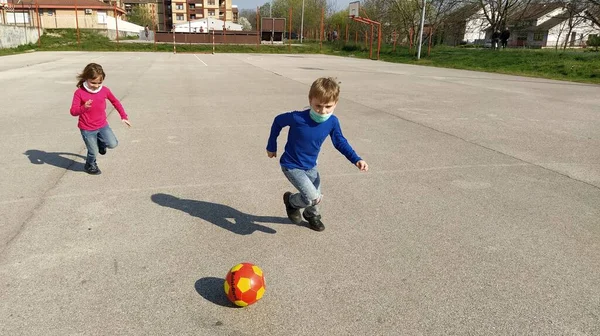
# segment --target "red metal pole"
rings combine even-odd
[[[257,38],[257,46],[260,46],[261,36],[260,28],[259,15],[259,7],[257,6],[256,22]]]
[[[291,45],[292,27],[292,7],[290,7],[289,10],[289,24],[288,41],[288,48],[291,53]]]
[[[428,57],[430,56],[432,40],[433,27],[431,25],[430,27],[429,41],[428,50]]]
[[[80,45],[80,34],[78,20],[78,11],[77,0],[75,0],[74,4],[75,8],[76,27],[77,35],[77,41],[79,47]]]
[[[369,58],[372,59],[373,46],[374,34],[374,26],[375,25],[371,24],[371,41],[370,45]]]
[[[393,49],[394,53],[396,51],[397,35],[396,31],[394,29],[393,36],[394,41],[393,44]]]
[[[322,8],[321,18],[320,33],[320,50],[322,50],[322,43],[324,31],[324,8]]]
[[[377,56],[377,60],[381,59],[380,58],[380,52],[382,36],[382,31],[381,24],[379,24],[378,27],[378,45]]]
[[[348,25],[347,23],[345,27],[346,33],[346,37],[345,42],[348,43]]]

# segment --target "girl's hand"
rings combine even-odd
[[[368,164],[363,160],[359,160],[361,161],[356,162],[356,164],[355,164],[360,170],[361,171],[368,171]]]
[[[86,101],[84,105],[85,108],[90,108],[92,104],[93,100],[91,99],[90,99]]]
[[[130,128],[131,127],[131,123],[126,119],[122,119],[122,121],[126,126]]]
[[[278,156],[277,155],[276,152],[271,152],[267,151],[267,154],[269,158],[273,158]]]

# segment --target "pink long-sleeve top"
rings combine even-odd
[[[108,125],[106,111],[106,99],[109,100],[118,112],[122,119],[128,120],[128,117],[121,103],[112,93],[107,87],[103,86],[99,92],[95,93],[91,93],[83,88],[77,89],[74,94],[72,104],[70,111],[71,115],[79,117],[78,127],[83,130],[96,130]],[[85,108],[85,102],[91,99],[93,101],[90,108]]]

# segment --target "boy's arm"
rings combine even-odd
[[[85,107],[79,92],[79,90],[76,90],[73,96],[72,104],[70,110],[70,114],[73,116],[78,116],[84,113],[89,109]]]
[[[107,98],[115,108],[118,112],[121,117],[122,120],[128,120],[128,117],[122,105],[118,99],[114,96],[110,90],[111,89],[106,88],[107,90]]]
[[[293,119],[293,114],[290,112],[284,113],[277,116],[274,120],[272,125],[271,130],[266,149],[269,152],[277,152],[277,139],[283,127],[292,125]]]
[[[343,135],[341,129],[339,122],[339,120],[335,120],[333,128],[330,134],[334,147],[349,160],[352,164],[356,164],[357,162],[362,160],[354,150]]]

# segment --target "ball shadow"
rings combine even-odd
[[[211,277],[205,277],[196,281],[195,286],[196,291],[205,299],[213,303],[224,307],[233,308],[240,308],[232,303],[227,297],[224,291],[224,283],[225,279],[221,278]]]

